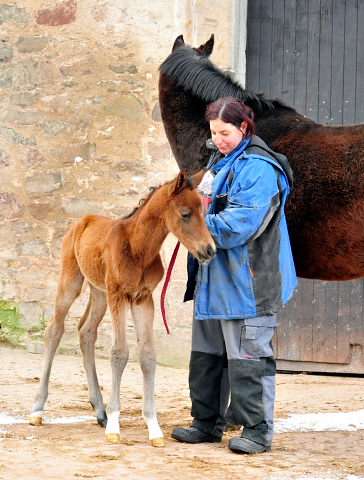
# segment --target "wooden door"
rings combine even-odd
[[[280,99],[311,119],[327,125],[342,125],[364,122],[364,96],[362,92],[362,85],[364,78],[364,2],[360,0],[249,0],[248,5],[247,57],[246,89],[256,92],[263,92],[268,99]],[[299,284],[292,298],[278,315],[278,326],[274,342],[278,368],[284,370],[293,370],[364,373],[363,352],[364,341],[363,308],[363,279],[346,282],[327,282],[299,279]]]

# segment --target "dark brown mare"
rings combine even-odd
[[[140,363],[143,374],[143,415],[148,427],[150,440],[154,446],[164,446],[163,435],[157,421],[154,394],[154,380],[156,361],[153,338],[153,325],[154,307],[152,293],[164,275],[159,251],[169,231],[173,233],[200,262],[206,262],[212,259],[216,252],[214,243],[207,229],[202,214],[202,203],[196,188],[202,176],[197,174],[194,178],[187,178],[186,171],[181,171],[175,181],[165,184],[152,192],[140,207],[129,218],[115,220],[99,216],[86,216],[75,223],[63,240],[61,258],[61,272],[57,288],[54,313],[45,331],[45,354],[43,370],[30,419],[32,425],[41,425],[45,403],[48,395],[48,385],[53,359],[64,330],[64,321],[69,309],[80,293],[85,278],[90,285],[90,296],[87,309],[77,325],[89,392],[89,400],[96,413],[98,423],[106,428],[106,439],[114,443],[120,440],[119,418],[120,408],[119,398],[121,377],[128,359],[128,347],[126,341],[126,319],[127,307],[131,309],[140,355]],[[105,410],[96,372],[94,351],[98,327],[105,313],[108,304],[112,321],[113,338],[110,356],[112,375],[112,384],[109,402]]]
[[[295,185],[286,203],[286,212],[294,258],[298,276],[312,279],[333,280],[347,280],[364,276],[364,125],[344,126],[325,126],[308,119],[277,100],[268,100],[263,96],[245,90],[237,83],[211,63],[208,57],[213,51],[213,36],[196,50],[184,44],[183,37],[179,36],[175,41],[172,52],[160,67],[159,95],[162,118],[168,139],[179,167],[192,173],[205,166],[209,158],[209,153],[205,145],[206,139],[210,138],[209,126],[204,117],[206,106],[220,97],[231,96],[239,98],[253,109],[255,116],[256,132],[271,148],[287,157],[294,171]]]

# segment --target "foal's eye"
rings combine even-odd
[[[181,216],[184,220],[187,220],[191,218],[192,213],[190,212],[180,212]]]

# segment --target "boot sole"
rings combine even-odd
[[[178,440],[178,441],[192,444],[207,443],[217,443],[221,442],[221,438],[219,437],[213,437],[212,436],[206,437],[202,438],[204,439],[200,439],[192,440],[192,439],[187,437],[187,439],[184,435],[180,435],[172,432],[171,437],[174,439]]]
[[[250,445],[245,442],[239,442],[240,439],[232,439],[229,443],[228,448],[232,451],[237,453],[250,454],[254,454],[267,452],[271,450],[271,446],[263,446],[256,444],[256,448],[255,445]]]

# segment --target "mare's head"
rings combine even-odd
[[[204,171],[200,172],[193,177],[188,178],[186,171],[181,171],[173,182],[168,185],[168,204],[165,213],[165,219],[167,227],[190,252],[202,263],[210,261],[216,255],[216,248],[213,240],[207,228],[204,220],[202,202],[201,198],[196,189],[202,178]]]
[[[198,47],[194,48],[195,52],[199,55],[201,56],[208,57],[210,56],[213,50],[214,44],[214,34],[211,34],[210,38],[206,43],[201,45]],[[175,40],[172,48],[172,52],[177,48],[185,46],[183,35],[179,35]]]

